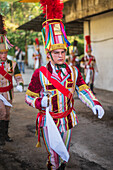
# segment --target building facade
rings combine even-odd
[[[83,32],[84,36],[86,35],[90,35],[91,37],[92,53],[95,57],[97,62],[98,71],[99,71],[98,75],[95,80],[95,87],[101,89],[113,91],[113,0],[68,0],[64,1],[64,7],[65,21],[66,23],[70,23],[74,21],[81,22],[83,22]]]

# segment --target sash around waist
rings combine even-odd
[[[62,118],[67,116],[72,112],[73,108],[72,106],[70,109],[64,112],[58,113],[50,112],[49,110],[50,115],[55,119],[57,119]],[[38,112],[44,116],[45,115],[45,111],[41,110],[42,111]]]
[[[13,88],[13,84],[12,83],[8,86],[4,87],[0,87],[0,92],[5,92],[9,91]]]

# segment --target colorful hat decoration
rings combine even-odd
[[[0,15],[0,52],[9,51],[7,50],[13,47],[13,46],[9,41],[6,36],[7,33],[4,27],[4,22],[3,17],[4,16]]]
[[[39,42],[38,38],[35,38],[35,41],[38,46],[39,46]]]
[[[35,41],[34,46],[36,51],[39,51],[40,47],[39,49],[39,42],[38,38],[35,38]]]
[[[47,19],[42,25],[43,28],[42,29],[43,43],[44,41],[45,50],[48,52],[57,49],[66,49],[67,51],[67,47],[70,46],[70,42],[67,39],[67,38],[64,26],[62,20],[61,21],[63,14],[62,15],[63,5],[63,1],[61,0],[40,0],[40,1],[43,11],[46,15],[46,19]]]
[[[88,36],[85,36],[86,44],[86,52],[91,52],[92,51],[91,44],[90,35],[86,35]]]

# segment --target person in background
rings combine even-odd
[[[17,46],[15,46],[15,51],[16,61],[18,65],[20,72],[23,72],[24,75],[25,72],[25,66],[24,59],[24,55],[21,49]]]
[[[78,50],[77,45],[78,41],[74,40],[73,45],[73,50],[71,50],[72,61],[72,65],[77,67],[78,69],[79,67],[79,61]]]
[[[85,79],[86,84],[88,85],[94,94],[95,94],[94,89],[94,85],[95,71],[98,72],[96,61],[95,57],[90,53],[92,52],[91,43],[90,37],[88,34],[86,37],[85,35],[86,45],[86,55],[83,56],[80,63],[80,67],[84,69],[84,73]]]
[[[42,24],[43,28],[42,31],[45,49],[48,57],[50,61],[48,62],[46,66],[42,66],[34,72],[25,97],[25,101],[28,105],[40,110],[38,114],[37,113],[36,123],[38,127],[38,140],[37,147],[41,146],[40,145],[40,128],[41,130],[43,139],[45,146],[47,150],[48,156],[47,166],[48,170],[64,170],[66,165],[69,159],[69,151],[72,133],[72,128],[79,123],[78,122],[77,116],[75,112],[74,105],[74,100],[73,98],[75,90],[77,92],[78,96],[84,104],[85,103],[96,115],[98,111],[98,118],[102,118],[104,114],[104,111],[100,103],[86,84],[82,77],[80,72],[77,67],[69,65],[65,63],[66,52],[67,48],[70,44],[67,38],[63,24],[61,18],[56,19],[56,18],[47,18],[49,19]],[[53,14],[51,15],[57,17],[57,13]],[[57,2],[54,0],[52,0],[52,4]],[[61,2],[59,2],[59,3],[61,7]],[[48,13],[49,17],[52,16],[49,14]]]
[[[6,36],[6,31],[4,28],[3,20],[3,16],[1,14],[0,16],[0,146],[5,144],[6,140],[8,142],[12,142],[13,140],[9,137],[8,133],[10,117],[10,110],[12,105],[12,101],[14,96],[13,86],[13,82],[12,77],[14,76],[15,79],[17,83],[17,90],[21,92],[23,91],[23,87],[24,83],[16,62],[11,60],[8,60],[7,58],[8,50],[13,46],[9,41]]]
[[[35,51],[32,56],[32,57],[34,60],[34,70],[36,70],[36,69],[41,67],[42,61],[42,57],[40,51],[39,42],[38,38],[35,38],[35,43],[36,41],[35,45],[34,43]]]

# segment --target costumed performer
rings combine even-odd
[[[8,50],[13,46],[9,41],[6,36],[6,32],[7,33],[4,27],[4,24],[3,17],[4,16],[0,15],[0,145],[5,145],[5,141],[10,142],[12,142],[12,140],[9,136],[8,133],[10,117],[10,110],[12,105],[12,101],[14,96],[13,85],[13,79],[12,81],[13,75],[17,83],[17,90],[22,91],[23,89],[23,81],[22,76],[19,71],[17,63],[11,60],[8,60],[7,58]]]
[[[95,95],[94,90],[94,84],[95,72],[98,72],[96,61],[95,57],[90,53],[92,53],[91,42],[90,37],[88,34],[86,37],[85,35],[86,45],[86,55],[83,56],[80,63],[80,67],[83,68],[84,68],[84,72],[85,80],[86,83],[90,88]]]
[[[40,51],[39,42],[38,38],[35,38],[35,42],[37,43],[34,43],[35,51],[32,56],[32,57],[34,60],[34,70],[36,70],[36,69],[41,67],[41,55]]]
[[[78,124],[77,116],[75,112],[74,105],[74,101],[73,96],[75,91],[76,91],[80,100],[93,110],[96,115],[98,110],[98,118],[102,118],[104,114],[104,111],[100,103],[86,84],[82,77],[80,72],[77,67],[71,66],[66,64],[65,61],[66,52],[67,48],[70,44],[67,38],[62,20],[61,21],[62,16],[61,9],[63,9],[63,3],[59,0],[53,0],[49,0],[49,4],[53,4],[47,8],[47,20],[42,24],[43,28],[42,29],[42,33],[44,41],[44,44],[47,55],[50,59],[46,66],[41,66],[41,68],[36,70],[33,75],[27,91],[26,93],[25,100],[27,104],[39,110],[36,121],[36,128],[38,131],[38,140],[37,147],[41,146],[40,145],[40,130],[41,130],[44,143],[47,150],[48,155],[47,166],[48,170],[64,170],[66,165],[69,159],[69,151],[72,132],[73,127]],[[46,11],[46,5],[48,6],[47,2],[40,0],[44,11]]]

